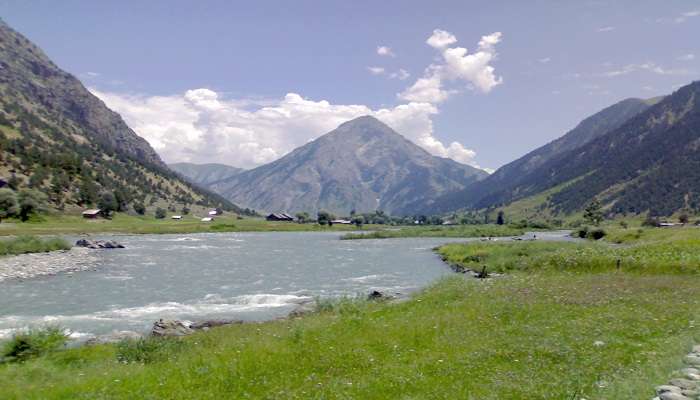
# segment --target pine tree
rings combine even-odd
[[[583,216],[586,221],[593,225],[598,226],[603,219],[603,214],[600,202],[595,198],[585,207]]]

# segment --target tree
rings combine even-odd
[[[297,222],[302,223],[302,224],[308,222],[310,219],[310,217],[308,213],[306,212],[299,212],[295,214],[295,218],[297,219]]]
[[[181,210],[181,213],[184,215],[188,215],[190,212],[191,211],[189,207],[185,206],[183,206]]]
[[[498,213],[496,223],[498,225],[504,225],[505,222],[504,217],[504,213],[501,209]]]
[[[358,216],[354,216],[351,221],[352,221],[352,223],[356,225],[358,228],[362,226],[364,222],[364,218],[360,215]]]
[[[583,216],[586,221],[593,225],[598,226],[603,219],[603,214],[600,202],[595,198],[585,207]]]
[[[8,185],[11,189],[16,190],[18,189],[22,182],[17,176],[13,173],[8,181]]]
[[[326,211],[319,211],[317,214],[317,221],[320,225],[324,225],[331,224],[332,217],[330,213]]]
[[[47,197],[41,192],[31,189],[24,190],[20,190],[17,196],[18,206],[19,204],[19,216],[22,221],[27,221],[30,216],[45,211],[46,207]]]
[[[685,224],[687,224],[689,221],[689,217],[687,213],[684,212],[680,214],[678,218],[680,223]]]
[[[133,208],[136,213],[140,215],[144,215],[146,210],[145,205],[141,202],[136,202],[133,204]]]
[[[158,219],[164,219],[166,216],[166,210],[160,207],[158,207],[155,212],[155,218]]]
[[[112,192],[103,192],[100,196],[98,203],[98,207],[100,208],[101,212],[106,218],[110,218],[113,212],[118,210],[118,204],[117,200]]]
[[[97,200],[98,197],[97,192],[97,186],[92,179],[88,177],[84,177],[79,188],[79,194],[78,192],[79,200],[80,204],[94,204]]]
[[[0,221],[3,219],[14,216],[16,215],[19,209],[18,208],[17,198],[15,192],[10,189],[4,188],[0,190]]]
[[[215,207],[216,215],[222,215],[224,212],[222,208],[221,207],[217,207],[216,209]]]

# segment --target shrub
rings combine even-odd
[[[0,220],[3,219],[14,216],[18,213],[18,204],[15,192],[10,189],[4,188],[0,190]]]
[[[30,189],[28,190],[20,190],[17,197],[19,208],[19,216],[22,221],[27,221],[31,215],[46,211],[47,198],[45,194],[36,190]]]
[[[580,238],[587,238],[589,233],[589,229],[587,226],[583,226],[573,232],[572,236]]]
[[[589,231],[586,236],[588,239],[599,240],[605,237],[606,233],[603,229],[599,228],[597,228]]]
[[[158,207],[155,212],[155,218],[158,219],[164,219],[166,216],[166,210],[162,208]]]
[[[25,361],[31,358],[42,356],[51,352],[57,349],[65,344],[68,338],[64,331],[57,327],[48,327],[42,329],[25,331],[15,334],[9,341],[4,344],[0,358],[4,362],[20,362]]]
[[[123,363],[143,363],[145,364],[160,361],[168,361],[173,359],[175,355],[181,351],[184,347],[185,343],[181,340],[174,338],[141,338],[134,340],[129,339],[121,341],[117,345],[117,360]]]

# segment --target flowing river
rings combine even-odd
[[[223,319],[264,320],[284,316],[300,304],[317,296],[326,297],[364,295],[374,289],[405,293],[425,286],[451,271],[430,249],[440,244],[468,239],[418,238],[339,241],[340,233],[294,233],[211,233],[180,235],[104,235],[96,238],[115,240],[125,245],[126,249],[74,251],[56,255],[56,262],[77,264],[85,271],[19,280],[11,279],[0,282],[0,339],[7,338],[17,329],[52,324],[66,328],[78,339],[120,331],[146,332],[155,320],[162,318],[189,320]]]

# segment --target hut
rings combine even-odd
[[[341,219],[336,219],[331,221],[329,221],[333,224],[349,225],[353,223],[349,220]]]
[[[266,218],[267,221],[277,221],[290,222],[294,220],[294,218],[288,214],[284,213],[270,213]]]
[[[215,219],[212,217],[205,217],[201,219],[201,222],[211,222]]]
[[[171,217],[171,219],[176,220],[181,220],[182,218],[182,216],[180,215],[175,215]]]
[[[101,214],[101,210],[99,209],[89,209],[82,212],[82,217],[85,218],[90,219],[94,219],[98,218]]]

